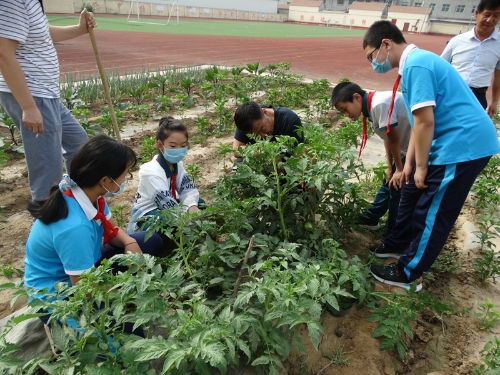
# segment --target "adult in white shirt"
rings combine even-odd
[[[497,0],[481,0],[475,12],[476,22],[476,26],[471,30],[465,33],[452,38],[446,46],[441,56],[452,64],[457,70],[476,96],[483,107],[488,109],[488,115],[491,117],[496,113],[500,96],[500,34],[495,28],[500,19],[500,2]],[[492,89],[492,101],[488,108],[486,97],[486,92],[491,83]]]
[[[64,27],[50,26],[44,13],[41,0],[0,0],[0,104],[6,111],[21,132],[25,153],[32,199],[36,201],[46,199],[51,188],[61,180],[64,160],[68,174],[70,164],[75,152],[88,139],[85,131],[60,100],[59,77],[59,65],[54,43],[74,38],[88,33],[88,28],[97,26],[92,14],[83,9],[78,25]]]

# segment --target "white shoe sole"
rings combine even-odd
[[[370,272],[375,279],[380,282],[384,284],[392,285],[398,287],[403,288],[407,290],[410,290],[411,286],[412,283],[405,283],[395,282],[388,280],[383,279],[380,277],[376,275],[370,270]],[[416,292],[418,292],[422,290],[422,283],[418,283],[416,287]]]
[[[380,225],[379,224],[375,225],[366,225],[363,224],[359,225],[359,227],[365,229],[374,231],[380,229]]]
[[[378,253],[369,251],[369,253],[378,258],[385,259],[389,258],[393,258],[399,260],[399,258],[405,255],[404,253]]]

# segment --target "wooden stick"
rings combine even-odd
[[[50,328],[49,329],[48,325],[44,324],[44,328],[48,339],[51,347],[51,349],[55,357],[57,357],[57,352],[55,348],[54,343],[52,338]]]
[[[109,112],[111,118],[116,139],[121,143],[121,136],[119,130],[115,113],[112,103],[111,97],[104,69],[102,64],[95,37],[94,30],[91,26],[88,30],[97,64],[102,83],[106,98],[108,104]],[[88,20],[88,13],[87,18]]]
[[[255,236],[253,234],[250,240],[249,245],[245,254],[242,266],[241,266],[238,277],[236,281],[234,289],[233,288],[232,298],[236,297],[237,292],[243,276],[243,270],[245,265],[247,264],[249,255],[253,247]]]

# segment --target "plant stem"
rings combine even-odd
[[[276,209],[278,213],[279,214],[281,227],[285,242],[289,241],[288,240],[288,236],[285,225],[284,220],[282,206],[282,198],[283,194],[281,188],[280,179],[279,181],[279,176],[276,159],[276,155],[274,155],[273,159],[272,157],[273,162],[273,166],[274,170],[278,196],[277,199],[278,208]]]
[[[234,290],[233,288],[232,298],[236,297],[237,292],[243,276],[243,270],[248,261],[249,254],[253,247],[255,236],[253,234],[250,240],[249,245],[245,254],[242,266],[241,267],[235,285]]]

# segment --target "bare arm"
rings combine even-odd
[[[24,74],[15,54],[18,46],[17,41],[0,37],[0,70],[11,92],[23,111],[22,120],[25,126],[31,131],[37,134],[43,133],[43,122],[41,114],[37,107],[35,102],[28,88]]]
[[[500,98],[500,69],[496,69],[493,76],[492,85],[492,100],[488,108],[488,116],[493,117],[497,111],[498,107],[498,103]]]
[[[92,14],[85,9],[81,13],[79,22],[77,25],[69,26],[49,26],[50,35],[53,42],[60,42],[65,40],[72,39],[85,34],[88,33],[88,28],[96,28],[96,22]]]
[[[120,227],[117,234],[117,235],[109,240],[109,242],[112,246],[119,247],[124,247],[124,253],[137,253],[142,254],[142,251],[137,243],[136,239],[130,236],[124,231]],[[115,226],[117,225],[111,218],[110,222]]]
[[[433,106],[427,106],[413,111],[414,121],[414,130],[415,160],[416,165],[415,178],[415,183],[418,189],[422,189],[428,187],[425,184],[425,179],[427,174],[429,154],[434,134],[434,121]]]
[[[247,145],[246,144],[235,139],[234,138],[232,147],[235,152],[233,154],[235,158],[238,158],[242,156],[240,155],[236,152],[240,146],[241,147],[243,148]]]
[[[414,143],[413,130],[411,133],[407,151],[405,165],[403,169],[403,181],[407,184],[410,182],[411,176],[412,171],[415,164],[415,150]]]
[[[400,188],[402,184],[403,172],[403,164],[401,158],[400,137],[396,131],[392,131],[387,134],[388,140],[388,147],[392,156],[396,169],[388,185],[394,187],[396,190]]]

